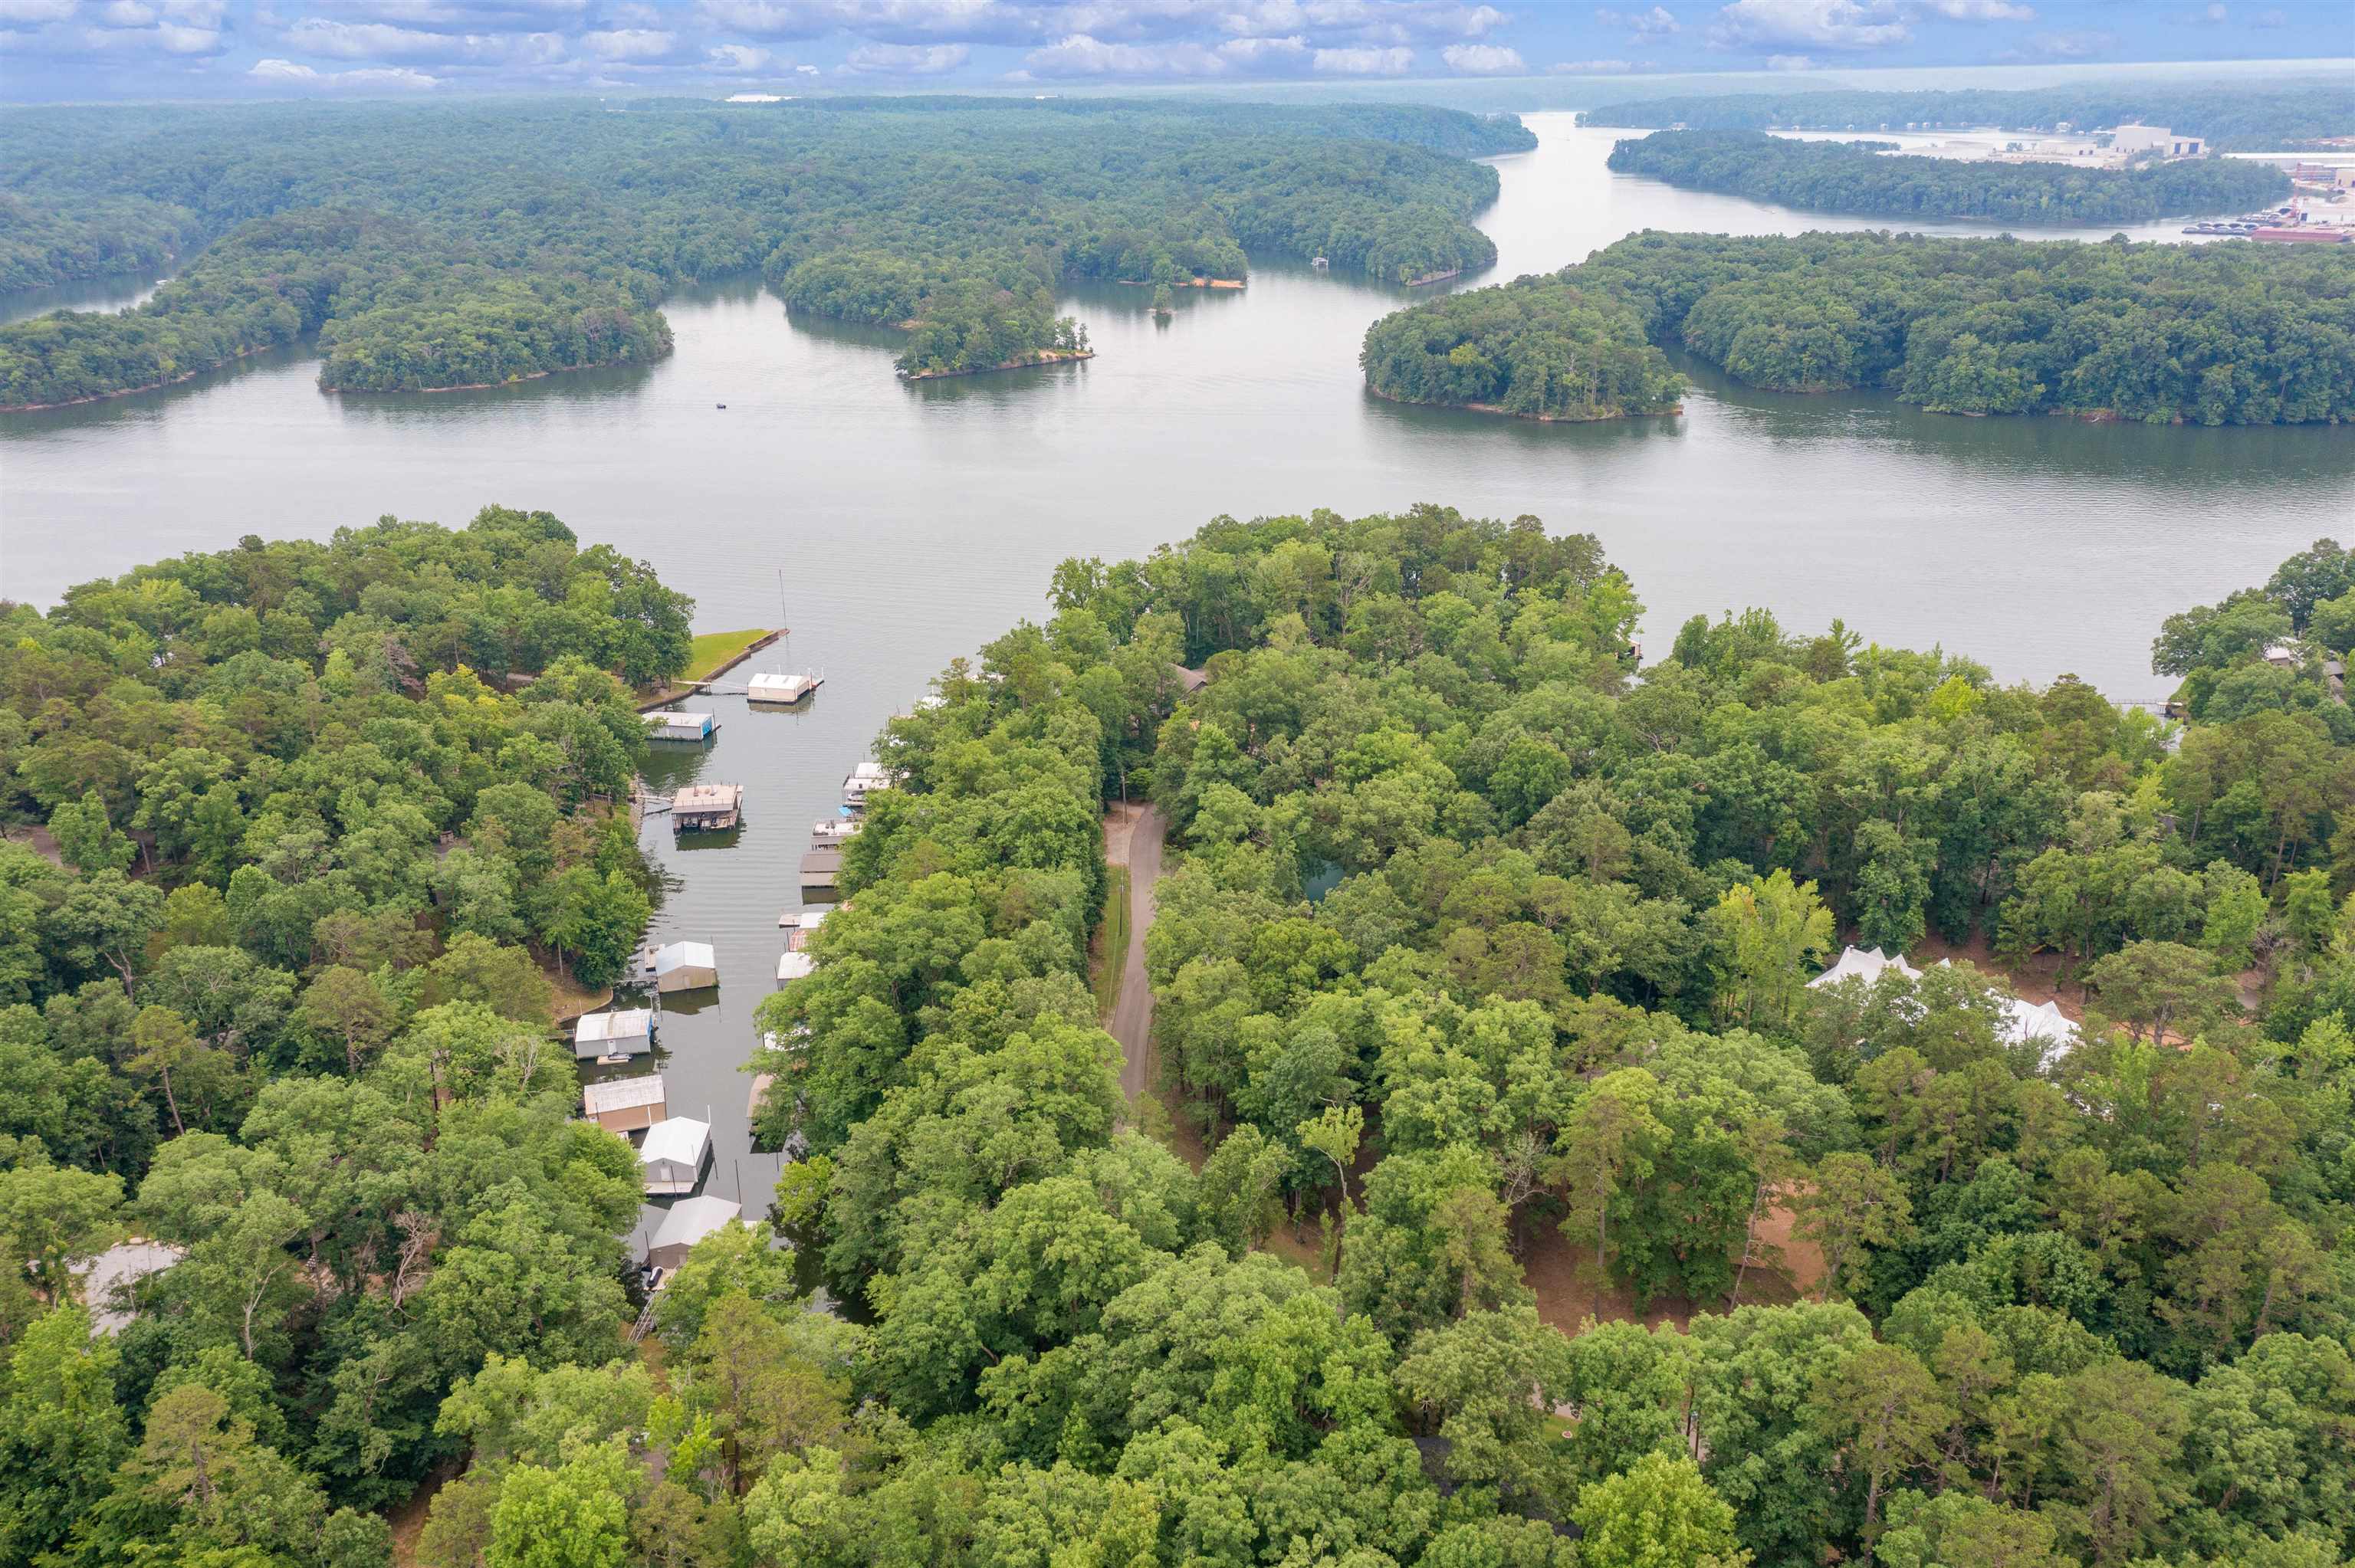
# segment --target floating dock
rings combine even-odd
[[[711,741],[719,726],[713,714],[667,709],[643,715],[648,727],[648,738],[652,741],[697,745]]]
[[[737,784],[692,784],[680,789],[673,798],[671,810],[675,833],[730,831],[741,825],[743,787]]]
[[[793,705],[808,699],[824,683],[824,677],[813,671],[800,673],[762,673],[753,674],[747,680],[746,695],[751,704],[773,705]]]

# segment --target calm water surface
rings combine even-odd
[[[316,390],[316,363],[289,352],[170,391],[0,422],[0,594],[48,603],[69,584],[183,550],[224,548],[242,534],[317,535],[388,513],[459,524],[487,501],[553,509],[588,540],[613,542],[697,598],[703,629],[778,623],[780,569],[792,646],[752,668],[820,667],[828,681],[806,714],[751,713],[739,696],[709,699],[724,727],[712,748],[662,760],[657,789],[697,776],[746,784],[748,823],[732,847],[679,851],[657,817],[646,839],[677,882],[655,934],[713,941],[723,984],[699,1011],[668,1018],[664,1065],[675,1113],[716,1116],[719,1156],[710,1190],[760,1203],[777,1167],[745,1139],[751,1008],[770,991],[800,851],[882,720],[914,701],[936,670],[1042,606],[1052,565],[1071,553],[1118,558],[1185,535],[1213,514],[1390,509],[1426,500],[1597,534],[1649,605],[1645,641],[1657,652],[1687,615],[1764,604],[1797,630],[1838,618],[1874,641],[1966,651],[2008,679],[2079,673],[2122,700],[2158,695],[2147,649],[2165,614],[2264,577],[2283,555],[2350,524],[2355,430],[2173,429],[1930,416],[1876,397],[1762,395],[1701,372],[1681,418],[1551,427],[1383,403],[1363,393],[1355,357],[1366,324],[1421,294],[1270,265],[1241,293],[1182,291],[1173,323],[1156,324],[1142,290],[1074,291],[1101,356],[1081,366],[903,386],[890,372],[894,335],[792,320],[755,284],[701,289],[668,303],[677,353],[651,369],[590,372],[494,391],[338,400]],[[1610,175],[1602,163],[1616,133],[1538,114],[1539,151],[1499,160],[1503,199],[1484,219],[1502,261],[1467,287],[1558,266],[1646,227],[1754,233],[1874,227]]]

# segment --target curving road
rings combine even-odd
[[[1160,872],[1167,822],[1157,808],[1146,807],[1129,825],[1124,853],[1116,859],[1129,869],[1130,927],[1120,992],[1106,1029],[1123,1048],[1121,1085],[1124,1095],[1132,1100],[1151,1091],[1153,997],[1145,962],[1145,938],[1154,916],[1154,892]]]

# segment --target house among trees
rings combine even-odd
[[[583,1092],[583,1111],[586,1118],[610,1131],[623,1134],[649,1128],[667,1117],[666,1087],[662,1075],[653,1074],[600,1081],[586,1086]]]
[[[709,1122],[684,1118],[669,1118],[651,1125],[638,1151],[644,1192],[652,1196],[692,1194],[712,1157]]]
[[[629,1009],[581,1015],[576,1022],[574,1040],[576,1058],[585,1060],[642,1054],[652,1052],[657,1018],[653,1009]]]

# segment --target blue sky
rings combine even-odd
[[[431,95],[522,90],[803,92],[1018,84],[1231,83],[1884,68],[2335,58],[2355,54],[2355,3],[2338,0],[1623,0],[1605,5],[1497,0],[0,0],[0,94],[13,100]]]

